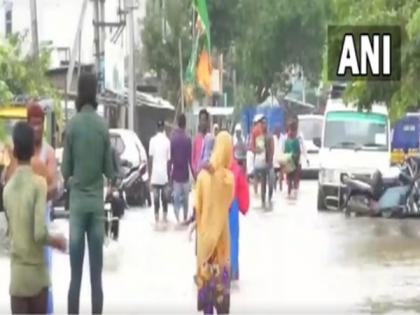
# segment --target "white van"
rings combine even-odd
[[[323,116],[321,115],[307,114],[309,115],[298,115],[299,125],[299,134],[303,139],[304,144],[306,151],[309,164],[308,165],[307,161],[302,160],[301,164],[302,168],[302,173],[318,173],[320,165],[319,158],[319,151],[321,144],[322,133],[323,125]]]
[[[343,172],[368,177],[376,170],[387,172],[391,166],[390,153],[391,149],[390,140],[390,124],[387,109],[385,105],[373,104],[370,111],[358,111],[356,107],[350,105],[346,106],[341,99],[330,99],[327,103],[325,112],[320,153],[320,165],[317,207],[320,211],[327,209],[340,209],[342,201],[342,188],[340,177]]]

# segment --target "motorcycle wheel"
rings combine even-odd
[[[128,190],[125,191],[126,197],[127,205],[132,207],[135,206],[143,206],[145,201],[145,196],[144,189],[141,185],[146,185],[140,181],[135,183],[135,185]]]

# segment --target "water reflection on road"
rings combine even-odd
[[[260,223],[261,232],[259,241],[269,244],[272,249],[269,255],[262,250],[258,253],[259,259],[263,258],[268,260],[265,270],[277,270],[261,286],[269,291],[276,291],[272,299],[265,299],[265,305],[269,308],[290,311],[343,311],[377,313],[420,311],[420,219],[390,219],[359,217],[347,219],[342,213],[317,213],[316,208],[316,182],[307,182],[303,184],[299,200],[293,205],[279,196],[274,215],[267,215],[255,210],[253,214]],[[249,241],[246,230],[251,223],[247,222],[244,226],[242,236]],[[251,246],[243,249],[252,261],[252,253],[247,250],[255,247]],[[249,302],[249,307],[258,306],[258,301]],[[248,265],[248,258],[242,263]],[[259,276],[263,277],[263,272],[259,272]],[[246,221],[255,220],[247,217]],[[273,286],[270,281],[278,283]]]
[[[412,219],[399,220],[376,218],[347,218],[341,213],[318,213],[316,209],[317,182],[306,181],[302,183],[299,199],[295,202],[286,201],[282,194],[277,193],[273,212],[265,213],[259,208],[258,200],[253,197],[251,210],[245,217],[241,217],[240,240],[240,287],[232,293],[232,313],[258,313],[301,312],[325,314],[349,312],[378,313],[403,313],[420,312],[420,220]],[[153,210],[130,209],[121,224],[119,267],[115,271],[104,270],[105,313],[125,312],[134,313],[146,310],[150,313],[163,311],[186,313],[195,311],[196,292],[192,279],[195,266],[194,243],[188,243],[186,231],[170,230],[164,233],[152,230]],[[53,282],[57,313],[65,312],[69,275],[68,256],[55,253],[53,263]],[[7,296],[8,276],[8,258],[1,257],[0,265],[0,313],[9,311],[9,300]],[[85,264],[81,304],[82,312],[90,312],[90,297],[88,268]],[[57,226],[67,233],[68,229],[66,221],[60,221]]]

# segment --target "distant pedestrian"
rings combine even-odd
[[[253,135],[252,142],[252,146],[254,154],[254,164],[255,174],[261,181],[261,198],[262,206],[265,210],[269,210],[266,208],[267,194],[267,187],[268,189],[268,196],[269,208],[271,211],[274,181],[273,178],[273,150],[274,152],[273,144],[273,140],[271,136],[269,136],[265,117],[262,116],[259,120],[259,128],[255,130]]]
[[[297,194],[298,185],[299,179],[300,161],[301,149],[300,142],[297,134],[298,128],[298,123],[296,119],[292,119],[288,124],[288,135],[287,139],[285,143],[285,153],[291,155],[291,161],[293,165],[292,170],[288,172],[287,176],[288,190],[288,197],[291,198],[291,197],[296,198]]]
[[[154,203],[155,222],[158,226],[160,222],[159,213],[161,205],[162,204],[163,211],[163,222],[164,224],[168,223],[168,191],[169,175],[171,155],[171,148],[170,141],[165,133],[165,125],[163,120],[159,120],[157,124],[157,134],[151,138],[149,145],[149,160],[151,179],[151,185],[153,193]]]
[[[187,135],[185,130],[186,128],[186,118],[184,114],[178,115],[178,128],[175,129],[171,137],[171,177],[173,186],[174,204],[174,209],[177,222],[179,223],[179,212],[182,205],[183,209],[183,218],[184,222],[187,221],[189,208],[189,195],[190,189],[189,170],[193,171],[191,161],[192,153],[191,151],[192,147],[191,140]]]
[[[203,109],[199,111],[199,119],[198,132],[193,141],[192,146],[192,158],[193,176],[196,178],[198,174],[202,153],[204,141],[205,137],[209,131],[210,125],[210,115],[207,110]]]
[[[211,155],[213,151],[215,141],[215,137],[212,133],[207,133],[204,139],[202,149],[198,170],[200,171],[202,169],[206,167],[210,160]]]
[[[282,153],[282,142],[283,140],[280,126],[276,126],[274,131],[273,138],[274,151],[273,160],[273,164],[274,170],[276,177],[276,181],[278,181],[278,183],[280,191],[282,191],[283,178],[283,174],[280,161]],[[275,186],[276,188],[277,184],[277,182]]]
[[[235,133],[233,138],[234,152],[234,157],[237,162],[244,170],[246,173],[246,162],[247,148],[244,137],[243,136],[241,125],[238,123],[235,127]]]
[[[254,193],[257,197],[258,193],[258,187],[261,181],[260,175],[256,170],[255,164],[256,138],[262,133],[262,129],[261,122],[264,118],[264,115],[260,114],[256,114],[253,120],[253,124],[249,140],[249,146],[250,152],[249,156],[251,156],[251,163],[248,163],[248,169],[252,169],[251,176],[253,181]]]
[[[103,310],[103,293],[102,282],[104,227],[104,175],[109,179],[108,187],[115,181],[109,132],[106,123],[96,112],[97,106],[96,98],[97,90],[96,75],[87,73],[80,76],[78,84],[78,94],[76,102],[77,113],[67,125],[62,166],[62,173],[65,180],[69,184],[70,190],[69,213],[71,278],[68,296],[68,314],[78,314],[80,305],[80,294],[86,238],[88,246],[89,256],[92,309],[92,314],[101,314]]]
[[[213,127],[213,131],[212,133],[215,138],[220,131],[220,128],[218,124],[214,124]]]
[[[230,135],[226,132],[220,132],[216,138],[214,150],[210,162],[212,172],[205,170],[201,171],[197,179],[195,194],[195,200],[197,235],[197,247],[196,282],[198,289],[198,310],[210,315],[216,310],[218,314],[228,314],[230,309],[230,275],[229,224],[229,210],[234,194],[234,177],[229,168],[232,158],[233,145]]]
[[[47,194],[48,188],[45,178],[36,174],[30,161],[35,152],[35,141],[34,131],[31,126],[23,122],[18,122],[14,128],[13,135],[14,156],[18,165],[4,189],[3,196],[4,207],[8,223],[8,235],[11,241],[11,272],[10,279],[11,313],[16,314],[48,314],[50,278],[48,262],[45,258],[44,246],[50,246],[62,251],[66,250],[67,243],[63,235],[53,235],[49,233],[45,218],[47,214]]]

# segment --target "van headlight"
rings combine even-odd
[[[338,184],[340,181],[340,174],[339,170],[333,169],[326,169],[324,168],[320,170],[319,175],[319,179],[322,185],[323,184],[329,184],[327,183],[334,184]]]

